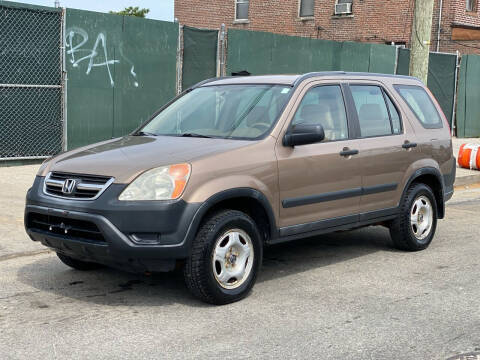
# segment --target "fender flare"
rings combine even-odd
[[[213,208],[217,204],[225,200],[242,197],[245,198],[250,198],[259,202],[265,210],[270,227],[270,239],[278,238],[278,231],[274,214],[270,203],[263,193],[253,188],[234,188],[225,190],[215,194],[202,203],[194,215],[186,234],[185,242],[190,252],[192,242],[200,226],[202,220],[209,210]]]
[[[433,175],[437,179],[441,186],[440,192],[438,197],[436,196],[438,217],[440,219],[444,218],[445,211],[444,190],[445,188],[444,179],[442,175],[439,170],[433,167],[425,167],[417,170],[412,174],[406,183],[402,195],[401,199],[404,199],[406,193],[411,184],[418,178],[425,175]],[[434,195],[438,195],[435,193],[434,189],[431,190],[434,191]]]

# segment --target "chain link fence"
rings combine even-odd
[[[63,147],[64,119],[64,90],[63,71],[64,67],[63,42],[63,10],[34,7],[19,7],[0,3],[0,160],[6,160],[48,157],[61,151]]]

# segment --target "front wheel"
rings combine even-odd
[[[186,285],[194,296],[205,302],[218,305],[235,302],[245,297],[254,285],[262,260],[263,247],[260,234],[254,221],[247,215],[242,212],[234,210],[225,210],[210,217],[201,227],[192,246],[191,256],[186,262],[184,269],[184,274]]]
[[[410,251],[415,251],[422,250],[428,247],[434,236],[437,223],[437,206],[434,194],[430,188],[424,184],[418,183],[410,186],[400,206],[400,215],[391,224],[390,229],[390,233],[394,244],[398,249]]]

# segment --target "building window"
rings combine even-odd
[[[248,20],[249,6],[249,0],[236,0],[236,20]]]
[[[470,12],[476,11],[476,1],[478,0],[466,0],[466,10],[468,11],[472,11]]]
[[[353,0],[338,0],[336,1],[335,10],[335,14],[337,15],[352,14]]]
[[[300,0],[299,16],[302,17],[313,17],[314,15],[314,0]]]

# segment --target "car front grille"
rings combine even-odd
[[[49,195],[59,197],[78,200],[92,200],[98,198],[105,189],[112,183],[114,179],[110,177],[91,175],[74,174],[58,172],[51,172],[46,176],[44,186],[44,192]]]
[[[105,242],[104,236],[95,223],[88,221],[48,215],[33,212],[28,214],[27,221],[27,228],[31,230],[63,237],[69,239],[92,242]]]

